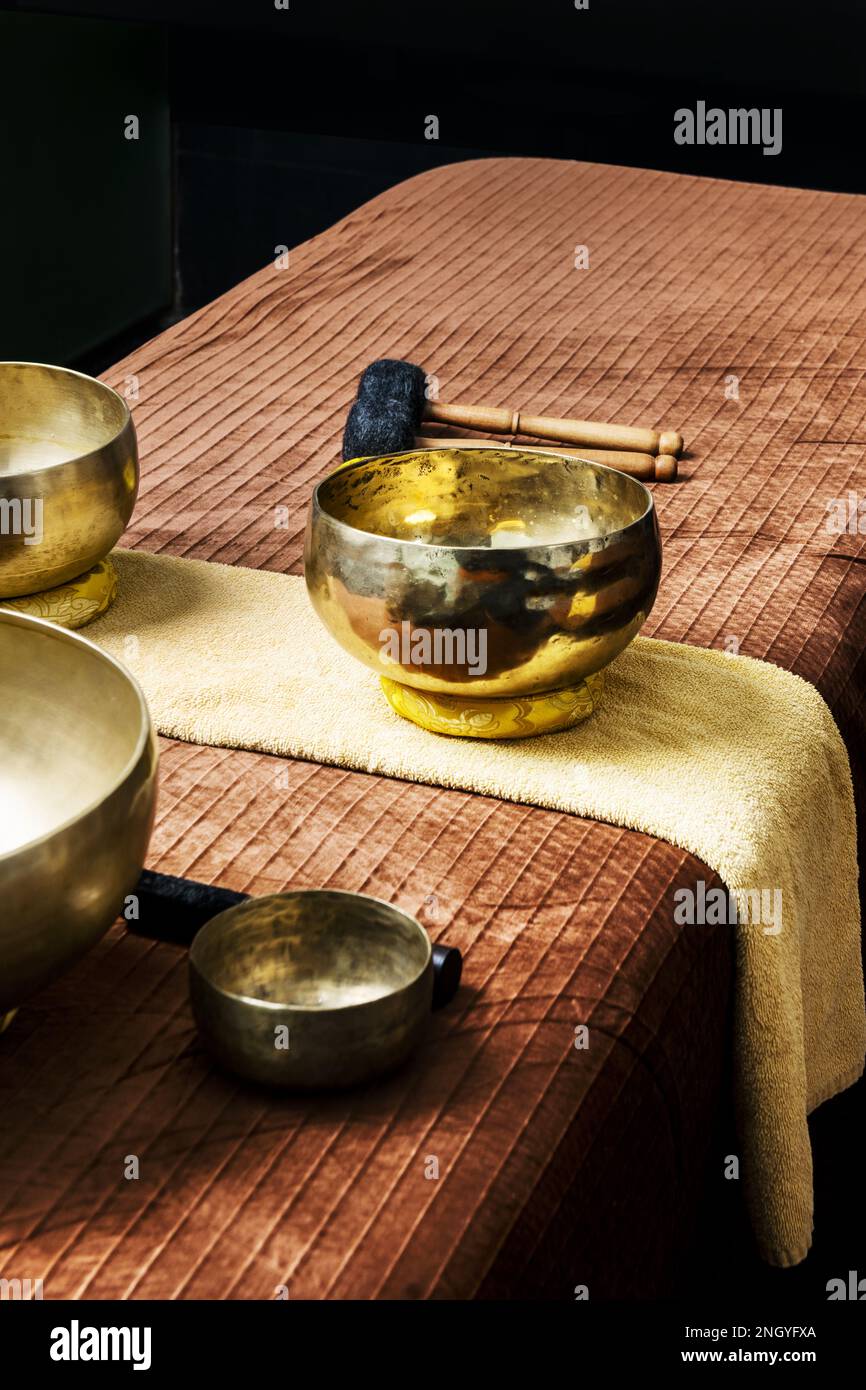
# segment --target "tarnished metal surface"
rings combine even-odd
[[[63,368],[30,363],[2,362],[0,366],[0,598],[29,594],[65,583],[91,568],[106,556],[125,530],[136,502],[139,474],[135,431],[126,402],[118,393],[97,380]]]
[[[112,925],[142,868],[152,823],[156,795],[157,747],[146,705],[138,686],[119,664],[79,635],[0,607],[0,1010],[17,1005],[87,950]]]
[[[527,694],[564,688],[605,667],[635,637],[652,607],[660,577],[661,547],[652,496],[639,482],[602,465],[560,456],[513,451],[440,449],[384,457],[343,468],[316,488],[309,513],[305,551],[305,576],[313,605],[330,632],[345,649],[378,673],[418,689],[474,697]]]
[[[405,1060],[421,1040],[429,1019],[434,982],[430,940],[418,921],[393,906],[365,895],[347,892],[304,890],[252,899],[212,918],[196,936],[190,954],[190,993],[196,1023],[211,1053],[230,1070],[261,1083],[303,1088],[349,1085],[392,1069]]]

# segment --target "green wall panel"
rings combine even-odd
[[[121,23],[1,13],[0,30],[3,76],[0,158],[2,209],[0,224],[0,357],[65,363],[169,304],[172,296],[171,132],[163,40],[158,30]],[[127,116],[139,119],[138,140],[126,138]]]

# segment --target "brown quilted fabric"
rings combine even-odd
[[[463,947],[465,984],[456,1002],[433,1020],[427,1048],[403,1074],[362,1092],[307,1101],[262,1095],[213,1072],[199,1050],[187,1010],[183,953],[114,931],[96,951],[23,1010],[0,1044],[0,1274],[45,1279],[45,1297],[271,1297],[284,1284],[292,1297],[571,1296],[579,1283],[595,1298],[662,1293],[691,1227],[709,1132],[723,1100],[731,958],[726,930],[673,925],[673,891],[710,874],[698,861],[649,837],[544,811],[312,765],[163,741],[161,801],[149,865],[253,892],[322,885],[369,891],[418,912],[435,936]],[[305,510],[311,486],[337,462],[343,421],[362,367],[377,355],[409,356],[439,378],[441,397],[682,429],[691,451],[679,485],[655,488],[665,546],[665,576],[646,634],[717,647],[729,642],[813,680],[831,705],[850,750],[863,823],[864,536],[826,532],[827,502],[863,485],[864,211],[858,198],[544,160],[495,160],[446,167],[401,184],[323,234],[141,349],[107,376],[119,388],[134,374],[144,486],[125,544],[156,551],[299,573]],[[590,1049],[573,1048],[577,1024],[590,1024]],[[128,1154],[140,1156],[140,1179],[122,1176]],[[575,247],[588,247],[590,269],[575,269]]]

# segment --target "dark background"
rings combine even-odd
[[[733,179],[866,192],[866,73],[862,0],[825,0],[821,5],[768,0],[589,0],[589,10],[577,11],[573,0],[415,0],[289,0],[289,10],[276,10],[273,0],[125,0],[57,0],[53,3],[0,4],[4,168],[13,167],[13,215],[0,228],[4,310],[0,323],[0,357],[39,357],[99,371],[159,328],[205,303],[273,258],[275,245],[295,246],[394,183],[436,164],[485,155],[530,154],[651,167]],[[678,146],[673,141],[674,111],[703,99],[709,107],[782,107],[783,151],[772,158],[753,146]],[[123,140],[123,117],[131,111],[142,115],[139,142]],[[439,117],[439,141],[424,139],[425,116]]]
[[[445,162],[481,156],[530,154],[664,169],[708,176],[866,193],[866,75],[863,0],[829,0],[801,5],[775,0],[595,0],[582,12],[569,0],[386,2],[382,0],[289,0],[289,11],[276,11],[273,1],[107,0],[4,4],[0,1],[0,129],[4,206],[0,229],[0,357],[55,361],[98,373],[161,328],[192,311],[272,259],[277,244],[293,247],[399,180]],[[826,1278],[845,1273],[857,1248],[866,1275],[864,1211],[849,1200],[862,1190],[862,1085],[821,1108],[814,1119],[818,1237],[811,1259],[795,1271],[769,1271],[754,1258],[735,1183],[713,1197],[682,1283],[682,1294],[723,1299],[731,1290],[789,1308],[791,1299],[825,1299]],[[673,141],[674,111],[701,101],[720,107],[782,107],[783,147],[775,158],[752,146],[679,147]],[[128,113],[140,116],[140,141],[125,141],[122,126]],[[440,140],[424,139],[425,116],[439,117]],[[736,1150],[720,1136],[717,1154]]]

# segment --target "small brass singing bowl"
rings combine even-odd
[[[571,457],[513,450],[445,448],[410,452],[347,464],[316,487],[309,512],[305,548],[305,576],[312,604],[331,635],[351,654],[380,675],[418,690],[459,697],[525,697],[564,690],[602,670],[632,641],[652,609],[661,572],[661,545],[652,495],[639,481],[607,466]]]
[[[261,1084],[304,1090],[347,1086],[372,1079],[401,1065],[421,1042],[428,1023],[433,992],[432,947],[427,933],[415,919],[391,905],[363,895],[327,890],[300,890],[253,898],[210,919],[196,935],[189,956],[190,992],[194,1018],[206,1047],[225,1069]]]
[[[142,868],[153,820],[157,777],[157,746],[145,700],[136,682],[121,665],[84,638],[49,623],[0,607],[0,1013],[23,1002],[90,948],[116,919]]]
[[[79,576],[105,558],[126,529],[135,504],[139,477],[136,435],[128,406],[120,395],[102,382],[66,368],[33,363],[1,362],[0,367],[0,597],[8,598],[48,590]]]

